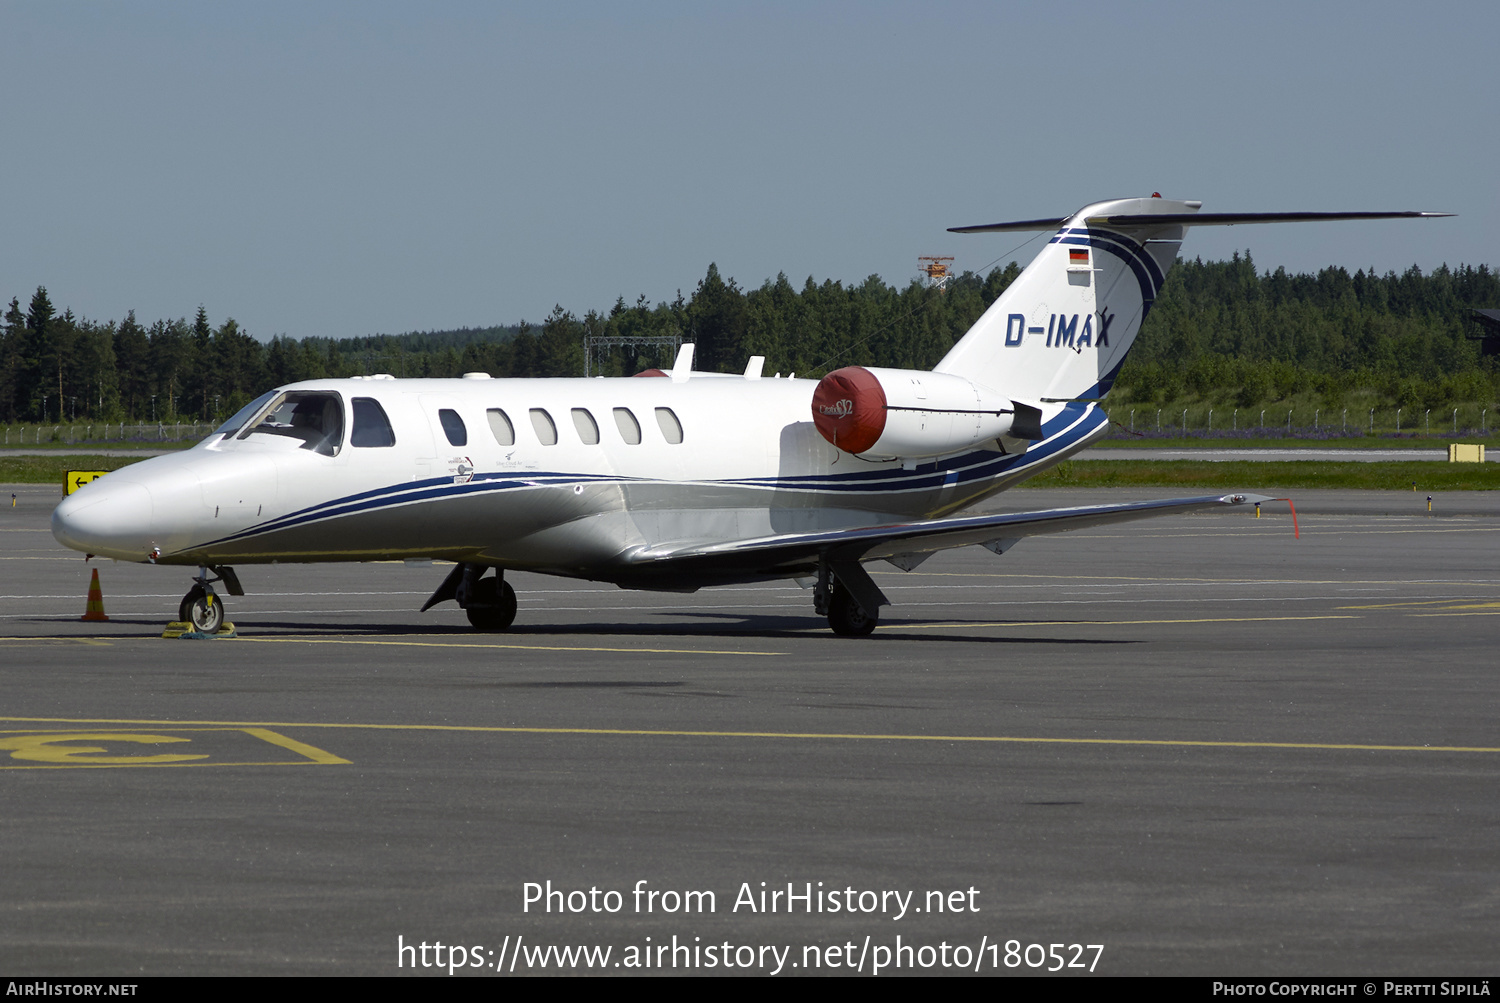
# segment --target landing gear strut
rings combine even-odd
[[[814,591],[814,604],[817,614],[826,616],[830,627],[836,635],[846,637],[861,637],[870,635],[877,626],[879,607],[890,603],[870,576],[857,561],[834,561],[825,557],[819,561],[817,584]]]
[[[471,624],[477,630],[489,632],[505,631],[513,622],[518,608],[515,591],[503,578],[503,570],[497,569],[494,577],[483,577],[489,569],[485,564],[459,563],[421,608],[423,612],[439,602],[451,599],[464,609]]]

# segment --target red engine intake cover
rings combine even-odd
[[[887,398],[876,376],[863,367],[844,367],[826,375],[817,386],[812,399],[812,415],[815,426],[826,439],[838,448],[857,454],[869,449],[879,439],[885,428]]]

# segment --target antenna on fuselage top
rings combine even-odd
[[[673,366],[669,374],[674,382],[686,381],[691,375],[695,345],[690,342],[681,345]]]

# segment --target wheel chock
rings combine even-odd
[[[161,636],[165,639],[183,639],[204,640],[231,639],[237,637],[237,632],[233,623],[227,621],[223,623],[219,630],[214,633],[207,633],[196,631],[190,622],[182,621],[174,621],[169,623]]]

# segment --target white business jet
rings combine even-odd
[[[199,569],[179,611],[200,632],[219,630],[225,611],[213,585],[244,595],[234,566],[259,563],[441,559],[456,565],[422,608],[453,599],[479,630],[504,630],[514,621],[517,597],[503,574],[514,569],[613,583],[625,588],[691,592],[705,586],[791,578],[813,583],[814,607],[841,636],[868,635],[888,600],[862,564],[879,559],[910,571],[937,550],[978,544],[1000,553],[1023,537],[1157,515],[1252,504],[1262,498],[1238,494],[964,517],[953,514],[1050,467],[1104,435],[1108,421],[1098,402],[1107,394],[1174,261],[1186,229],[1193,225],[1438,216],[1439,212],[1206,214],[1198,203],[1151,196],[1094,203],[1068,217],[955,228],[955,232],[1056,230],[1048,245],[931,372],[853,366],[815,380],[763,376],[758,356],[738,375],[694,372],[692,345],[684,345],[671,371],[614,379],[395,379],[384,375],[301,382],[262,395],[191,450],[134,464],[86,485],[57,506],[51,524],[60,543],[91,555]]]

